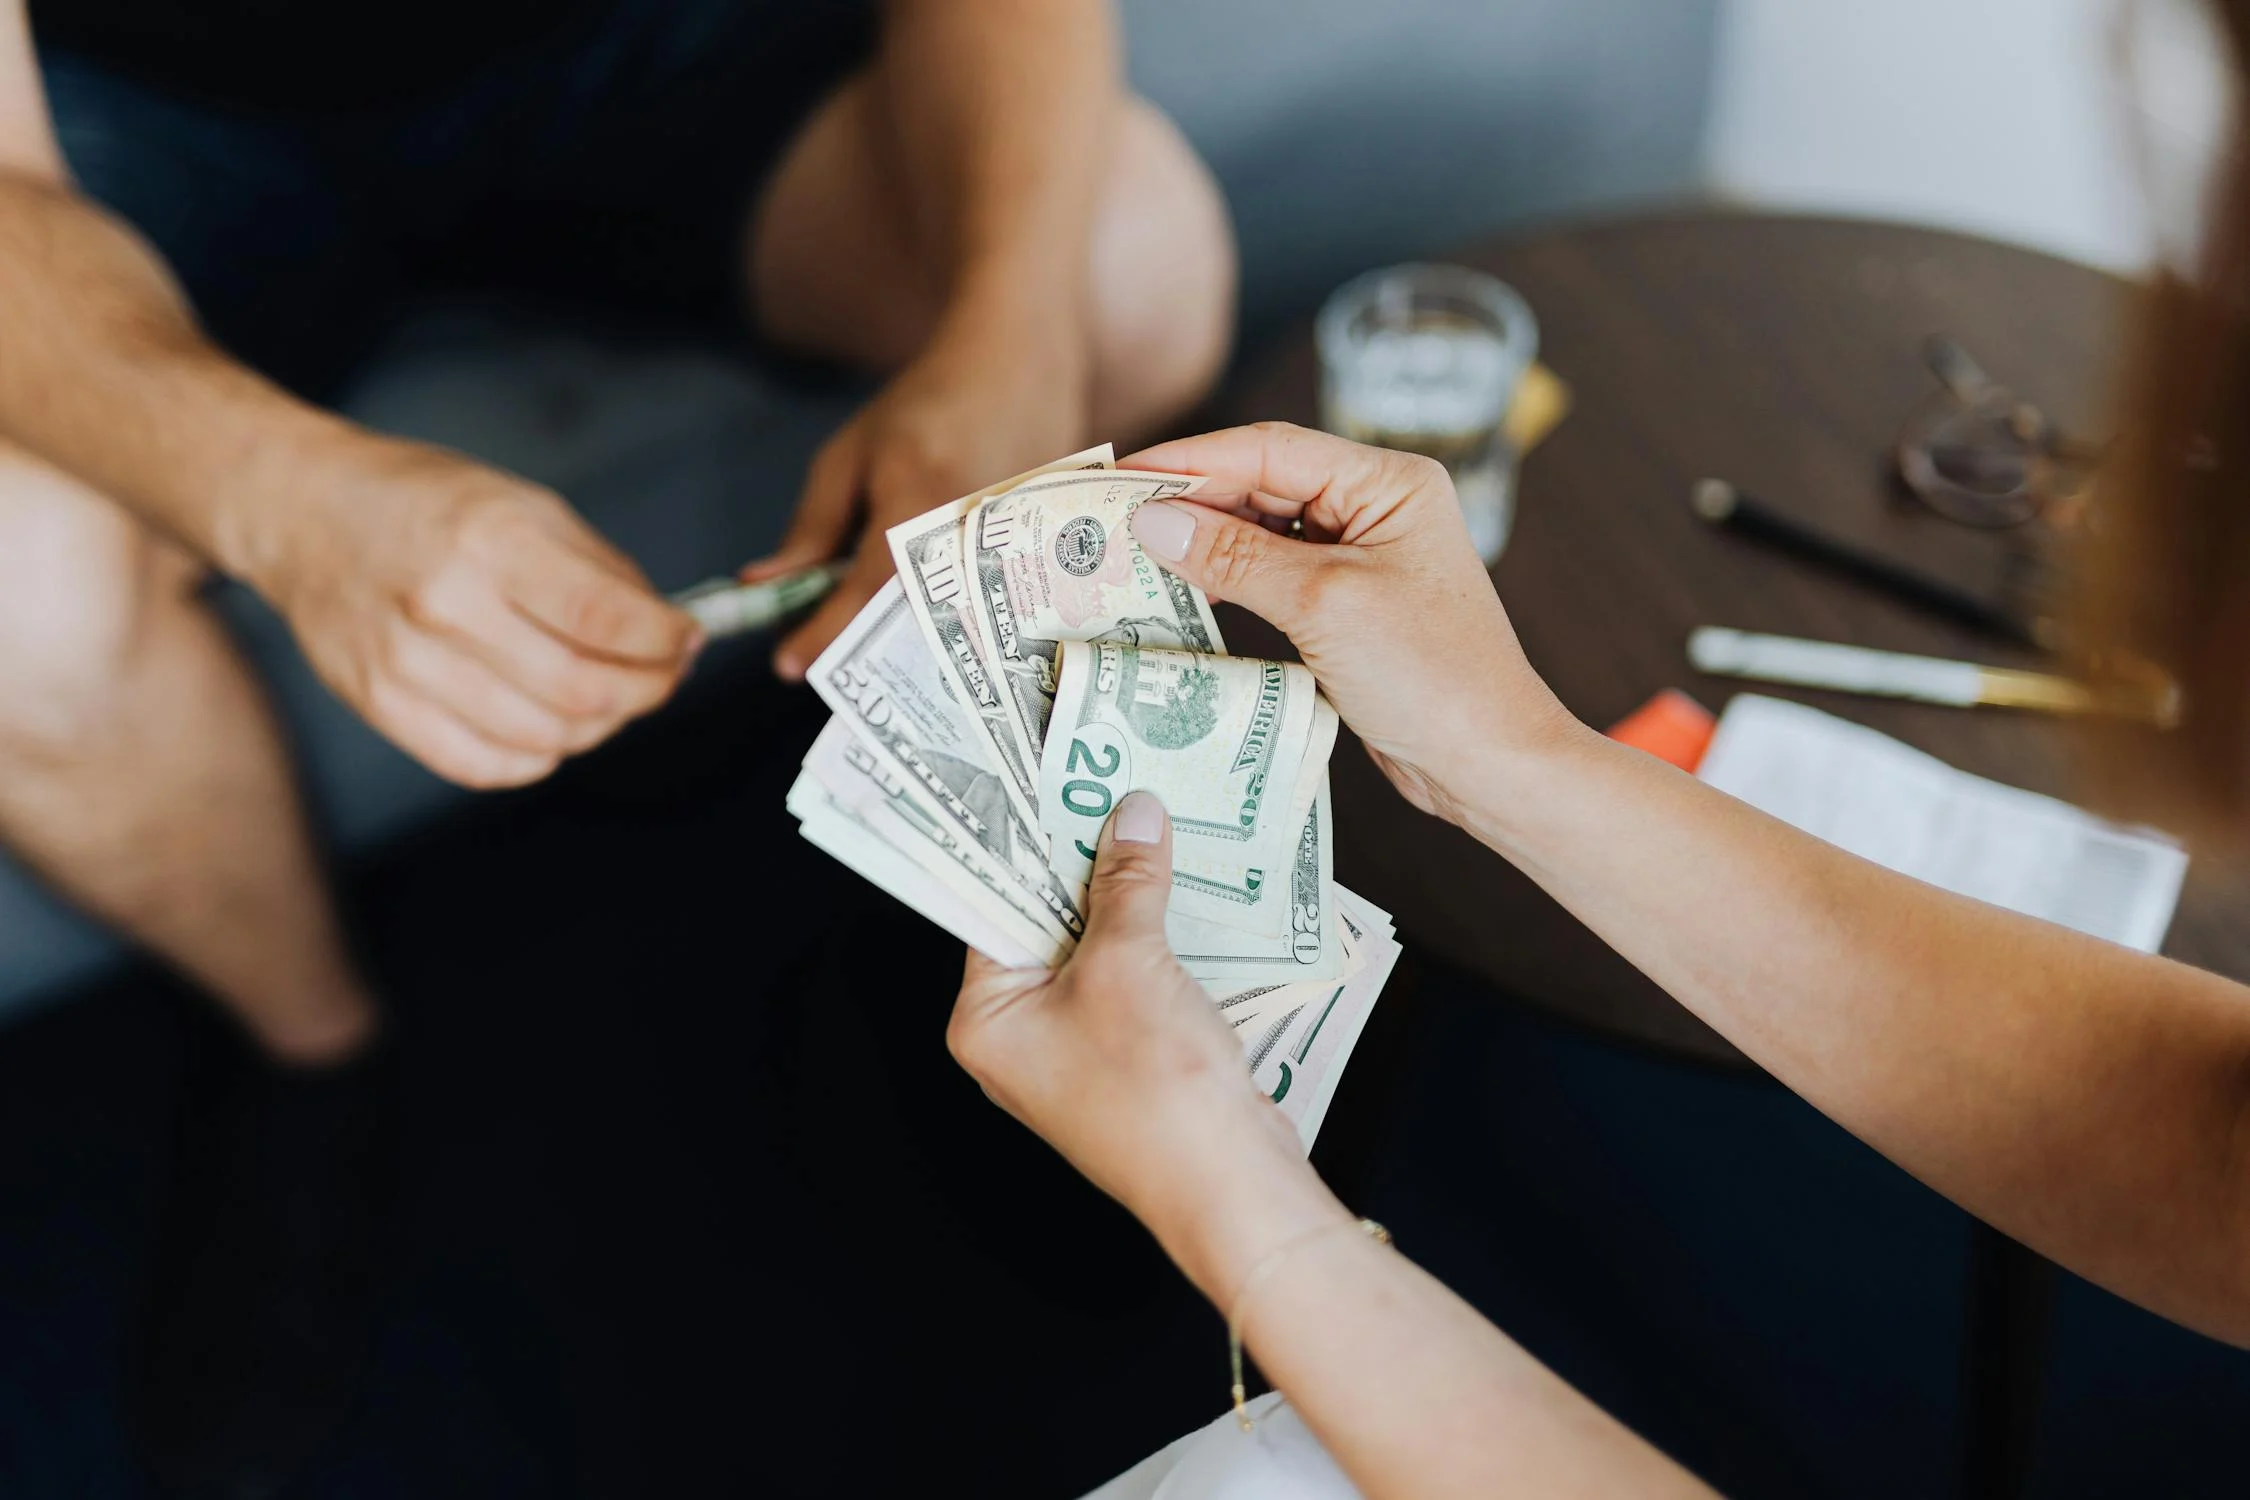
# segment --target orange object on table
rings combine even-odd
[[[1644,751],[1693,774],[1715,734],[1717,718],[1693,698],[1675,689],[1664,690],[1606,732],[1610,738]]]

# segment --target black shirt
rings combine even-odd
[[[29,0],[34,42],[42,50],[64,50],[184,94],[256,107],[355,109],[422,98],[468,76],[482,65],[565,37],[599,18],[600,0],[386,0],[376,4],[329,0]]]

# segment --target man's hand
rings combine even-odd
[[[776,649],[775,669],[787,681],[801,680],[814,660],[893,574],[893,563],[883,534],[889,527],[991,482],[1084,446],[1089,382],[1077,330],[1013,329],[956,319],[866,407],[828,440],[812,463],[793,525],[776,553],[742,570],[745,581],[763,580],[828,560],[841,552],[858,522],[859,547],[852,567],[820,609]]]
[[[492,788],[533,782],[662,702],[676,686],[700,641],[691,619],[656,595],[634,564],[593,533],[559,498],[542,488],[446,452],[391,444],[362,486],[313,501],[292,515],[270,565],[250,581],[288,617],[307,655],[325,681],[382,733],[438,774],[469,787]]]

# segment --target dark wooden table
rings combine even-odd
[[[1906,413],[1937,388],[1919,351],[1932,333],[1959,339],[1988,369],[2078,434],[2102,432],[2111,363],[2130,298],[2125,284],[2095,271],[2018,249],[1938,232],[1875,224],[1704,213],[1581,226],[1457,257],[1499,275],[1524,293],[1541,320],[1544,359],[1574,388],[1574,413],[1524,464],[1515,536],[1494,577],[1532,662],[1580,718],[1605,728],[1666,686],[1683,689],[1715,710],[1746,685],[1696,674],[1684,658],[1688,632],[1707,623],[2023,666],[2032,658],[1694,520],[1686,502],[1693,481],[1711,475],[1961,584],[1995,590],[2015,538],[1949,524],[1894,493],[1890,451]],[[1739,1055],[1495,855],[1401,802],[1354,745],[1334,756],[1340,876],[1394,913],[1407,940],[1522,998],[1613,1034],[1712,1061],[1740,1063]],[[1862,722],[1980,775],[2066,797],[2073,789],[2067,728],[2054,718],[1760,687]],[[2165,951],[2190,962],[2250,981],[2250,871],[2197,859]],[[1229,416],[1315,421],[1315,363],[1309,329],[1245,381]],[[1235,613],[1227,627],[1243,652],[1274,649],[1271,633]]]

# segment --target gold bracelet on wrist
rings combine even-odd
[[[1384,1226],[1371,1219],[1361,1218],[1349,1225],[1331,1224],[1304,1231],[1268,1253],[1252,1266],[1237,1290],[1228,1317],[1228,1333],[1233,1411],[1242,1430],[1247,1433],[1255,1425],[1246,1410],[1241,1322],[1249,1297],[1260,1281],[1290,1254],[1305,1244],[1332,1231],[1347,1227],[1356,1229],[1383,1246],[1392,1244],[1392,1236]]]

